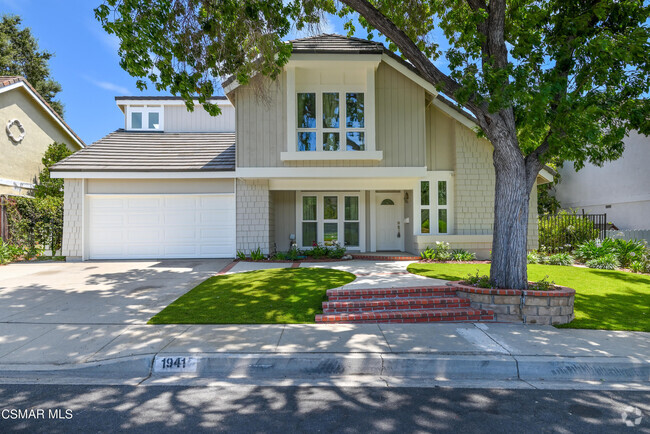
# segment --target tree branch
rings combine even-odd
[[[483,0],[466,0],[468,4],[473,11],[476,11],[480,9],[487,9],[487,6]]]
[[[444,93],[450,96],[454,96],[461,87],[455,80],[440,71],[422,52],[403,30],[398,27],[389,19],[366,0],[340,0],[345,4],[354,10],[362,16],[375,28],[397,45],[400,51],[415,67],[423,76],[425,79],[435,85],[441,85]],[[483,108],[472,101],[476,98],[471,97],[466,105],[478,118],[478,114],[487,115]]]

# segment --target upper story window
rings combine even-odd
[[[163,107],[159,106],[127,106],[126,114],[127,120],[127,130],[146,131],[163,131]]]
[[[296,104],[297,151],[366,151],[365,93],[356,91],[324,91],[322,92],[297,92]]]

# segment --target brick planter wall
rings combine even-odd
[[[522,322],[526,324],[542,324],[547,325],[568,323],[574,319],[574,302],[575,290],[565,287],[552,291],[543,291],[504,289],[486,289],[463,285],[458,282],[452,282],[448,284],[455,289],[458,296],[469,298],[472,308],[492,310],[495,314],[495,321]]]

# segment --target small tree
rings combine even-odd
[[[64,192],[63,193],[64,180],[60,178],[50,178],[50,167],[56,163],[71,155],[73,152],[63,143],[54,142],[48,146],[48,148],[42,158],[42,163],[44,167],[39,174],[39,181],[34,190],[34,194],[36,198],[54,197],[63,198]]]
[[[275,79],[291,56],[291,47],[282,41],[293,25],[299,29],[317,24],[325,12],[347,17],[346,28],[353,34],[355,19],[368,30],[369,39],[376,30],[389,39],[389,49],[400,52],[425,79],[473,113],[481,133],[492,143],[496,179],[491,279],[498,288],[527,288],[527,229],[530,195],[543,164],[555,158],[573,162],[579,168],[587,161],[597,164],[620,157],[624,148],[623,137],[633,128],[650,135],[650,101],[645,97],[650,89],[650,25],[650,5],[641,0],[345,0],[264,0],[254,1],[181,0],[106,0],[94,11],[106,30],[120,39],[121,67],[138,79],[138,87],[145,88],[144,77],[153,82],[158,90],[166,89],[184,98],[191,109],[195,93],[202,104],[214,93],[216,77],[234,76],[243,85],[258,73]],[[451,46],[444,52],[432,32],[439,27]],[[219,113],[218,106],[204,105],[211,114]],[[446,73],[436,65],[444,61],[450,72]]]

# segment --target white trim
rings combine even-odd
[[[420,178],[408,178],[330,178],[325,182],[320,178],[275,178],[269,179],[269,190],[295,191],[298,187],[302,190],[317,191],[340,191],[363,190],[392,190],[399,189],[410,190],[414,188]]]
[[[90,171],[86,172],[80,171],[52,171],[49,175],[53,178],[99,179],[225,179],[236,178],[235,171],[228,171],[218,172],[214,171],[206,172],[119,172],[96,172]]]
[[[165,196],[186,196],[188,195],[193,196],[197,195],[206,196],[216,196],[233,195],[236,193],[232,192],[210,193],[193,192],[191,193],[86,193],[86,196],[91,197],[113,197],[117,196],[121,197],[126,196],[135,197],[158,196],[164,195]]]
[[[433,102],[434,106],[442,111],[465,126],[475,131],[480,128],[478,124],[468,118],[438,99],[434,99]]]
[[[427,172],[427,167],[298,167],[294,168],[284,167],[249,167],[245,168],[237,168],[236,172],[236,176],[240,178],[262,179],[269,178],[335,178],[339,177],[344,178],[381,178],[385,177],[394,178],[417,178],[426,176]]]
[[[404,212],[405,214],[404,205],[404,193],[403,189],[398,191],[384,192],[375,192],[375,196],[374,203],[370,205],[374,208],[374,231],[371,231],[372,236],[375,241],[373,244],[374,250],[372,251],[377,251],[376,240],[378,238],[377,233],[381,229],[377,227],[376,216],[377,209],[380,205],[377,198],[383,195],[397,195],[397,201],[396,205],[398,206],[398,215],[400,227],[400,234],[398,250],[402,252],[405,251],[405,237]]]
[[[375,206],[376,200],[376,190],[371,190],[369,195],[370,211],[370,234],[372,235],[370,238],[370,252],[376,252],[376,204]]]
[[[164,107],[160,105],[156,106],[149,106],[145,105],[142,107],[135,107],[127,106],[125,115],[126,117],[126,129],[129,131],[140,131],[149,132],[153,131],[160,132],[164,132]],[[155,129],[148,128],[149,116],[152,113],[157,113],[159,117],[159,128],[153,128]],[[142,128],[134,128],[132,125],[132,113],[142,113]]]
[[[149,100],[129,99],[123,99],[115,101],[117,106],[142,105],[149,105],[172,106],[184,106],[186,105],[184,100],[157,100],[153,99]],[[207,100],[208,103],[214,104],[222,106],[232,106],[233,104],[228,100]],[[196,98],[194,101],[195,105],[201,105]]]
[[[63,128],[73,140],[80,148],[84,148],[85,144],[79,140],[68,126],[60,120],[58,116],[54,114],[53,110],[45,104],[37,94],[28,86],[22,81],[20,81],[11,85],[0,88],[0,93],[2,93],[15,89],[19,87],[24,87],[28,92],[38,103],[43,109],[45,109],[56,122],[59,126]]]
[[[282,161],[290,161],[337,160],[364,160],[381,161],[383,158],[383,151],[312,151],[305,151],[301,152],[297,151],[281,152],[280,157]]]
[[[554,178],[554,177],[550,172],[545,169],[541,169],[538,175],[537,185],[540,185],[548,183],[553,182]],[[539,178],[542,178],[543,182],[539,182]]]
[[[87,187],[87,180],[81,180],[81,215],[82,227],[80,231],[81,237],[81,255],[83,261],[88,259],[89,246],[87,244],[89,241],[88,231],[89,229],[89,216],[88,207],[89,205],[86,199]]]
[[[454,194],[455,190],[454,181],[454,172],[450,171],[429,171],[427,175],[418,181],[413,188],[413,236],[442,236],[453,235],[455,231],[454,218],[454,205],[455,201]],[[438,181],[447,181],[447,204],[443,206],[439,206],[437,202],[438,194]],[[447,233],[438,233],[438,209],[447,209]],[[421,233],[421,209],[429,209],[430,233]],[[421,205],[421,188],[420,181],[429,181],[429,193],[430,197],[429,204],[425,206]]]
[[[296,98],[297,98],[295,82],[295,68],[291,66],[286,66],[286,105],[287,109],[286,113],[287,119],[287,145],[286,152],[296,152],[297,148],[296,125]]]
[[[398,61],[386,54],[382,54],[381,59],[383,61],[404,75],[423,88],[429,93],[435,97],[440,93],[436,90],[435,86]]]
[[[35,184],[16,180],[0,178],[0,185],[13,187],[17,189],[31,189],[35,188]]]

